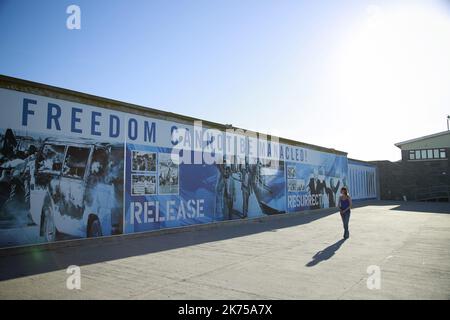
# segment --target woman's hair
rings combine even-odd
[[[346,187],[342,187],[341,189],[341,193],[344,192],[345,192],[345,195],[348,196],[349,196],[348,189]]]

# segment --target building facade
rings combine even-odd
[[[379,170],[380,186],[380,198],[386,200],[404,200],[431,201],[449,201],[450,193],[450,161],[449,157],[450,151],[450,131],[446,131],[413,139],[394,144],[401,150],[401,160],[397,162],[383,161],[376,161]]]
[[[379,184],[377,170],[376,166],[367,162],[357,160],[348,158],[348,183],[349,191],[353,200],[357,201],[368,200],[374,200],[378,199],[379,193]]]

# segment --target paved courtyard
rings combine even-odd
[[[102,299],[308,299],[450,299],[450,205],[442,203],[404,203],[380,202],[353,209],[350,223],[351,238],[343,242],[340,216],[334,210],[233,225],[227,225],[201,230],[105,242],[88,242],[81,246],[7,254],[0,252],[0,299]],[[67,290],[66,285],[68,265],[79,265],[81,269],[81,290]],[[368,266],[379,266],[381,274],[381,289],[367,289]]]

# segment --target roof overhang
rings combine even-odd
[[[450,131],[448,130],[446,131],[445,131],[417,138],[404,141],[396,143],[394,145],[399,148],[404,145],[407,144],[420,141],[423,140],[437,137],[445,135],[450,135]]]

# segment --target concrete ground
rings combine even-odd
[[[209,229],[129,239],[106,243],[90,242],[76,247],[58,248],[53,250],[0,254],[0,299],[7,299],[169,299],[450,299],[450,205],[441,203],[379,203],[353,209],[350,222],[351,238],[345,242],[341,240],[342,231],[339,214],[329,211],[275,218],[261,222],[250,222],[237,225],[225,225]],[[66,285],[68,265],[81,265],[81,290],[67,290]],[[372,265],[380,267],[381,289],[367,289],[367,268]]]

